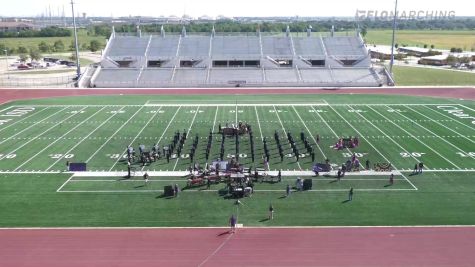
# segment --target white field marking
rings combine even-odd
[[[461,125],[466,127],[472,130],[475,130],[475,128],[472,127],[468,125],[463,123],[460,121],[454,119],[454,117],[451,117],[435,109],[432,109],[426,106],[423,106],[427,109],[437,113],[440,115],[444,116],[445,117],[451,121],[456,122]]]
[[[329,107],[339,116],[344,120],[345,120],[347,124],[357,132],[359,136],[363,136],[361,137],[366,140],[366,141],[376,152],[382,156],[384,160],[385,160],[389,163],[390,161],[367,139],[362,135],[361,134],[352,124],[348,123],[346,119],[337,111],[330,105]],[[416,190],[418,190],[418,189],[403,173],[402,175],[411,186]],[[393,166],[395,166],[397,170],[397,168],[394,164]]]
[[[159,193],[165,191],[161,189],[153,190],[135,190],[131,189],[129,190],[70,190],[66,190],[56,191],[59,193]],[[417,191],[417,189],[411,188],[405,189],[393,188],[367,189],[361,188],[363,189],[354,189],[354,191],[365,192],[376,192],[397,191]],[[348,189],[316,189],[314,190],[307,190],[301,193],[308,192],[325,192],[329,193],[340,192],[348,192]],[[218,190],[207,190],[191,189],[189,190],[185,190],[181,191],[181,194],[186,193],[215,193],[220,191]],[[257,189],[253,192],[280,192],[284,193],[284,190],[257,190]],[[294,191],[292,192],[298,195],[298,192]]]
[[[156,143],[157,144],[159,144],[163,138],[168,129],[171,125],[179,111],[180,111],[181,107],[181,105],[176,111],[174,115],[169,122],[167,126],[160,137]]]
[[[274,104],[273,108],[281,125],[285,135],[287,138],[287,133],[284,126],[282,122],[275,106]],[[302,168],[299,162],[298,161],[296,162],[300,170],[302,170]],[[289,145],[290,147],[290,144]]]
[[[30,118],[31,117],[35,115],[37,115],[49,109],[49,107],[42,109],[41,111],[35,112],[34,112],[31,114],[22,119],[15,122],[5,127],[0,129],[0,132],[9,128],[25,120]]]
[[[312,105],[311,109],[315,111],[314,113],[318,115],[318,116],[330,130],[334,134],[337,139],[340,138],[338,135],[328,123],[328,122],[324,120],[323,115],[322,117],[318,111],[317,113],[317,111]],[[345,149],[351,154],[353,154],[353,152],[348,148]]]
[[[173,117],[172,118],[169,122],[166,128],[163,132],[159,139],[156,143],[157,144],[159,144],[163,138],[165,134],[171,125],[175,118],[181,108],[181,105],[176,111]],[[145,167],[144,165],[141,169],[143,171]]]
[[[113,137],[124,127],[144,108],[144,106],[140,106],[142,107],[136,111],[126,122],[122,124],[120,128],[119,128],[108,138],[106,142],[104,142],[89,158],[84,162],[87,163],[103,148],[103,147],[112,140]]]
[[[145,129],[155,117],[160,112],[157,112],[153,114],[153,115],[141,129],[130,143],[128,146],[130,146],[136,141],[139,136]],[[125,151],[121,153],[120,157],[118,158],[109,170],[109,171],[113,171],[112,170],[116,165],[123,157],[125,154],[127,150],[126,148]],[[163,108],[161,107],[157,110],[159,111]]]
[[[52,129],[56,127],[61,123],[78,114],[72,114],[58,123],[50,127],[38,135],[34,137],[28,141],[24,143],[20,146],[16,148],[12,151],[5,155],[9,155],[13,153],[14,153],[27,145],[35,140],[36,140],[41,136],[48,132]],[[87,108],[83,108],[82,110],[86,109]]]
[[[0,109],[0,113],[8,110],[9,109],[16,107],[14,106],[9,106],[11,107],[7,107],[1,110]]]
[[[475,144],[475,141],[472,140],[468,138],[454,130],[440,123],[425,115],[409,107],[407,107],[407,108],[424,117],[430,120],[447,129],[458,135],[463,138]]]
[[[22,167],[32,160],[45,151],[56,143],[61,140],[70,133],[72,132],[83,124],[88,120],[93,117],[104,109],[105,107],[102,108],[90,116],[82,122],[78,124],[60,137],[41,150],[37,153],[24,162],[13,171],[18,171]],[[83,108],[81,111],[85,109],[87,108]]]
[[[49,172],[41,171],[23,171],[0,171],[0,174],[21,174],[25,175],[32,174],[74,174],[75,177],[123,177],[128,174],[125,172],[94,172],[94,171],[82,173],[76,172],[48,171]],[[475,169],[458,170],[450,169],[447,170],[442,169],[438,170],[424,170],[424,173],[475,173]],[[147,172],[151,177],[181,177],[190,173],[188,172],[176,172],[181,174],[177,174],[163,175],[167,172]],[[289,174],[284,174],[284,170],[281,176],[301,176],[310,177],[314,176],[314,173],[309,171],[297,172],[288,172]],[[372,174],[365,174],[362,172],[358,173],[346,173],[345,176],[372,176],[390,175],[390,173],[384,173],[384,172]],[[405,171],[401,171],[401,173],[412,173],[411,169]],[[418,178],[432,178],[419,175]],[[326,174],[335,176],[337,173]],[[139,176],[137,171],[135,176]],[[397,172],[394,172],[395,175],[398,175]]]
[[[254,107],[256,115],[259,128],[260,135],[261,137],[261,141],[263,141],[264,137],[263,138],[262,130],[260,122],[258,113],[257,108],[255,105]]]
[[[213,257],[226,245],[233,235],[234,234],[230,234],[219,246],[198,265],[198,267],[204,266],[209,260]]]
[[[46,120],[47,120],[57,114],[63,111],[69,107],[66,107],[62,109],[39,121],[26,128],[19,132],[13,135],[1,142],[0,143],[1,144],[2,144],[18,135],[24,132],[29,129],[34,127],[40,123]],[[52,127],[48,129],[48,130],[52,128]],[[42,135],[44,133],[43,131]],[[75,115],[77,114],[72,114]],[[85,109],[84,107],[83,109]]]
[[[65,155],[69,154],[85,140],[99,129],[111,119],[120,113],[116,112],[118,113],[113,113],[108,119],[104,121],[92,131],[85,137],[84,137],[78,142],[69,150],[66,152],[60,157],[51,165],[45,170],[48,171],[56,164],[61,160],[63,159],[64,155]],[[121,111],[125,108],[123,107],[118,111]],[[105,107],[104,108],[100,110],[102,111]]]
[[[325,159],[328,158],[322,150],[317,141],[309,129],[306,124],[303,120],[298,112],[294,106],[293,107],[293,108],[295,112],[299,118],[302,123],[305,127],[313,140],[322,154]]]
[[[397,142],[389,136],[383,131],[378,127],[375,125],[360,113],[358,112],[354,112],[357,114],[372,125],[372,126],[383,134],[388,138],[395,144],[405,152],[409,154],[414,160],[418,161],[420,161],[411,154],[413,153],[411,153],[403,147]],[[353,110],[355,109],[353,107],[348,105],[349,108]],[[427,166],[424,166],[428,169],[431,169]]]
[[[392,121],[391,121],[385,116],[376,110],[370,107],[367,108],[369,108],[382,117],[386,119],[391,123],[403,131],[408,134],[414,139],[423,145],[428,148],[439,156],[443,159],[448,162],[454,166],[459,169],[461,169],[461,168],[447,158],[442,155],[437,151],[420,140],[420,138],[418,138],[397,124]],[[417,161],[419,161],[418,159]]]
[[[395,226],[387,225],[389,226],[380,225],[376,226],[269,226],[263,227],[255,226],[243,227],[249,229],[257,229],[261,230],[272,229],[355,229],[362,228],[360,229],[379,228],[397,229],[414,228],[426,228],[430,229],[435,228],[475,228],[475,225],[418,225],[406,226],[408,225]],[[143,230],[149,230],[147,229],[156,230],[163,230],[176,229],[180,230],[195,229],[229,229],[229,226],[218,226],[214,227],[14,227],[10,227],[0,228],[0,231],[4,231],[29,230],[33,231],[54,230],[63,230],[67,231],[72,230]]]
[[[235,124],[238,125],[238,106],[236,101],[235,110]]]
[[[56,191],[57,192],[61,192],[61,190],[74,176],[75,175],[71,175]]]
[[[199,112],[200,106],[199,104],[195,112],[195,114],[193,118],[190,126],[187,132],[187,136],[188,138],[190,133],[196,118]],[[173,171],[175,171],[178,163],[180,159],[179,156],[176,161],[174,166]]]
[[[420,127],[424,129],[434,135],[438,138],[451,146],[461,152],[465,153],[470,157],[473,159],[475,159],[475,157],[469,154],[463,150],[456,146],[450,142],[446,140],[446,139],[436,135],[435,133],[418,123],[416,122],[415,122],[406,116],[400,113],[398,114],[412,121]]]
[[[460,106],[467,109],[475,112],[475,110],[473,109],[460,104],[457,104]]]
[[[219,108],[219,106],[216,106],[216,111],[215,115],[214,120],[212,131],[214,134],[215,130],[215,127],[217,119],[218,112]]]
[[[118,182],[131,183],[138,182],[142,183],[145,181],[142,179],[135,179],[137,180],[129,179],[125,180],[111,179],[74,179],[69,181],[70,183],[89,182]],[[343,179],[343,178],[339,180],[342,181],[388,181],[388,179],[386,178],[363,178]],[[156,182],[154,183],[163,182],[171,182],[175,183],[184,181],[183,179],[177,180],[167,180],[153,179],[149,179],[148,182]],[[335,177],[333,178],[314,178],[315,182],[322,181],[326,182],[329,181],[334,181],[338,178]],[[407,181],[403,178],[396,178],[393,180],[398,181]],[[295,182],[296,179],[282,179],[282,181],[290,181]],[[202,191],[206,191],[204,190],[199,190]]]
[[[304,107],[313,106],[327,106],[331,104],[325,103],[314,103],[310,102],[306,103],[282,103],[284,102],[276,103],[261,103],[264,101],[260,100],[247,100],[242,102],[261,102],[257,104],[249,103],[239,103],[241,104],[231,103],[226,104],[221,100],[208,100],[200,102],[201,101],[187,100],[180,100],[180,102],[175,104],[168,104],[164,101],[162,101],[166,103],[148,103],[144,106],[150,107],[154,106],[173,107],[183,106],[184,107],[194,107],[197,105],[204,107],[213,107],[217,106],[222,107],[235,107],[236,105],[239,107],[255,107],[253,106],[262,107],[282,106],[286,107],[297,106],[306,106]],[[349,104],[365,107],[363,106],[401,106],[405,105],[414,106],[430,106],[447,105],[447,103],[443,104],[358,104],[349,103],[345,104],[332,104],[332,106],[345,106]],[[221,102],[218,104],[207,104],[210,102]],[[181,102],[194,102],[189,104],[184,104]]]

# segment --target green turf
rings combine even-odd
[[[470,86],[475,84],[475,73],[470,73],[453,71],[449,70],[440,70],[427,68],[413,67],[398,66],[394,66],[393,70],[397,86],[425,86],[429,85],[446,86]]]
[[[472,177],[475,170],[475,134],[473,120],[458,118],[446,111],[453,108],[460,109],[469,116],[475,117],[475,105],[474,101],[405,97],[339,95],[277,96],[270,96],[192,96],[183,97],[165,96],[74,97],[13,102],[0,107],[0,118],[13,119],[0,126],[0,208],[0,227],[79,226],[224,226],[231,213],[239,212],[239,222],[247,226],[322,225],[404,225],[475,224],[474,212],[475,188]],[[256,162],[251,162],[248,135],[241,138],[242,163],[247,166],[262,167],[262,136],[267,137],[271,155],[270,170],[311,170],[313,163],[307,154],[297,163],[294,156],[285,157],[281,163],[273,136],[275,130],[280,132],[286,154],[292,153],[284,135],[291,131],[301,152],[305,149],[299,138],[300,131],[304,131],[315,149],[317,161],[322,162],[326,157],[334,164],[341,164],[351,155],[348,150],[337,151],[330,147],[342,136],[360,136],[361,146],[350,151],[358,153],[362,162],[368,159],[373,163],[388,161],[405,175],[396,174],[396,183],[389,187],[387,175],[364,175],[348,176],[337,182],[333,176],[313,178],[314,191],[293,193],[289,198],[283,198],[286,184],[294,185],[295,176],[285,177],[281,183],[256,183],[254,196],[245,199],[239,209],[224,194],[224,184],[212,185],[210,192],[204,188],[186,188],[177,199],[162,198],[160,190],[166,185],[177,183],[183,189],[186,185],[186,177],[153,177],[147,186],[139,177],[124,181],[119,176],[93,177],[72,177],[69,173],[41,174],[46,171],[63,172],[66,162],[87,162],[89,171],[126,171],[126,166],[123,157],[127,144],[137,147],[140,142],[148,147],[159,140],[161,145],[169,143],[175,131],[191,130],[183,153],[188,154],[194,135],[200,136],[196,160],[204,165],[204,149],[209,131],[237,120],[250,123],[253,128],[256,147]],[[163,159],[142,169],[149,171],[185,171],[191,162],[187,157],[167,162]],[[427,172],[421,175],[410,176],[413,165],[420,160],[426,164]],[[35,111],[16,117],[6,113],[19,107],[35,107]],[[218,157],[221,135],[214,135],[211,159]],[[271,202],[276,209],[275,220],[266,222],[267,209]],[[230,137],[226,142],[226,154],[234,154],[234,140]],[[349,187],[355,187],[355,199],[351,202],[345,202]],[[317,145],[313,139],[318,134],[322,141]],[[133,168],[139,171],[143,167],[135,162]]]
[[[475,49],[475,31],[452,31],[430,30],[398,30],[396,34],[396,42],[402,47],[403,45],[412,46],[417,46],[422,47],[426,44],[430,49],[430,45],[434,45],[436,49],[449,49],[453,47],[460,48],[466,51],[470,51],[471,49]],[[392,38],[392,30],[387,30],[369,29],[366,37],[365,38],[366,42],[371,44],[390,45]]]

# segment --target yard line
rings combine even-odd
[[[44,148],[26,161],[15,169],[14,171],[16,171],[20,169],[23,166],[39,155],[47,149],[62,139],[70,133],[72,132],[97,114],[102,111],[105,107],[103,107],[103,108],[99,110],[92,115],[87,118],[70,130]],[[84,107],[81,111],[85,109]]]
[[[425,115],[409,107],[406,107],[418,114],[432,121],[449,130],[457,134],[461,137],[475,144],[475,141],[471,140],[473,139],[467,138],[467,137],[448,127],[440,123]]]
[[[452,121],[456,122],[472,130],[475,130],[475,128],[472,127],[463,123],[460,121],[454,119],[454,117],[451,117],[441,112],[434,109],[432,109],[426,106],[423,106],[427,109],[437,113],[440,115],[441,115]]]
[[[460,169],[460,167],[442,155],[437,151],[420,140],[420,138],[418,138],[413,135],[409,132],[397,124],[390,120],[385,116],[376,110],[368,106],[368,108],[369,108],[379,115],[384,118],[397,127],[403,131],[408,134],[413,138],[423,145],[428,148],[442,158],[457,168]]]
[[[365,139],[368,144],[378,153],[389,163],[391,162],[368,140],[351,124],[337,111],[330,105],[329,107],[339,116],[352,128],[358,133],[358,135]],[[416,190],[418,190],[418,189],[403,173],[402,175],[411,186]],[[397,168],[394,164],[393,166],[395,166],[397,170]]]
[[[375,128],[382,133],[394,143],[405,152],[409,154],[414,160],[419,161],[419,160],[412,155],[409,151],[404,148],[397,142],[388,135],[378,127],[375,125],[365,117],[358,112],[354,112],[357,114],[372,125]],[[353,110],[355,109],[352,106],[348,105],[349,108]],[[428,167],[426,163],[425,166],[426,164],[425,168],[428,169]]]
[[[236,101],[235,112],[236,113],[235,116],[236,114],[235,119],[236,120],[235,123],[237,126],[238,124],[238,106]]]
[[[418,123],[406,116],[400,113],[399,114],[417,125],[422,128],[429,132],[435,136],[448,144],[461,152],[465,153],[472,158],[475,158],[474,156],[472,156],[463,150],[453,144],[445,139],[437,135],[433,132],[425,127]]]
[[[328,123],[320,114],[319,111],[318,113],[314,106],[311,107],[319,117],[324,123],[331,131],[335,136],[337,138],[341,138],[338,135]],[[353,152],[348,148],[345,149],[351,154],[353,154]]]
[[[34,127],[38,124],[46,120],[47,120],[57,114],[63,111],[69,107],[66,107],[56,112],[42,120],[39,121],[17,133],[13,135],[1,142],[0,143],[1,144],[2,144],[18,135],[24,132],[29,129]],[[75,115],[77,114],[73,114],[73,116]],[[84,107],[83,109],[85,109]]]
[[[264,139],[261,128],[261,126],[258,113],[257,108],[255,105],[254,107],[256,115],[259,128],[260,135],[261,137],[261,141]]]
[[[295,107],[296,106],[292,106],[297,115],[303,124],[314,141],[320,151],[325,159],[328,158],[322,150],[319,145],[317,141],[310,131],[306,124],[303,120],[298,112]]]
[[[287,138],[287,133],[283,124],[277,111],[275,107],[275,106],[274,104],[273,108],[281,125],[285,135]],[[300,163],[298,161],[296,162],[300,170],[302,170]],[[289,145],[290,147],[290,144]]]
[[[30,143],[34,141],[39,137],[50,131],[52,129],[58,126],[57,124],[50,127],[46,130],[41,133],[28,141],[24,143],[20,146],[15,149],[7,154],[5,154],[5,156],[13,153],[24,147]],[[69,116],[61,121],[59,122],[61,123],[78,114],[73,114]],[[81,109],[84,110],[85,108]]]
[[[218,112],[219,106],[216,106],[216,111],[214,119],[213,127],[212,131],[214,134],[215,128],[215,127],[217,119]]]
[[[10,106],[8,107],[7,107],[1,110],[0,111],[1,112],[7,111],[7,110],[15,107],[17,106]]]
[[[475,110],[473,109],[460,104],[457,104],[460,106],[467,109],[475,112]]]
[[[95,132],[99,129],[105,124],[119,113],[120,112],[115,112],[117,113],[114,113],[106,120],[92,131],[85,137],[84,137],[78,142],[72,148],[66,152],[51,165],[45,170],[48,171],[56,164],[66,155],[70,153],[72,151],[78,146],[85,140]],[[118,111],[121,111],[125,108],[123,107]],[[101,111],[105,108],[104,106],[104,108],[99,111]]]
[[[62,192],[61,190],[67,183],[71,181],[71,180],[74,176],[74,174],[72,175],[55,191],[58,192]]]
[[[142,128],[132,141],[130,143],[128,146],[131,146],[139,136],[150,123],[155,117],[160,112],[156,112],[148,121]],[[109,170],[110,172],[114,168],[119,161],[120,160],[121,160],[123,156],[126,152],[126,149],[125,152],[123,152],[113,165]],[[163,108],[161,107],[157,110],[159,111]]]
[[[193,126],[195,120],[199,112],[199,110],[200,106],[198,104],[197,110],[196,108],[195,114],[192,121],[187,133],[187,137],[189,138],[189,133],[190,133]],[[175,171],[175,170],[180,159],[181,158],[177,158],[177,159],[174,166],[173,171]]]
[[[38,112],[34,112],[28,116],[5,127],[1,129],[0,128],[0,132],[9,128],[25,120],[30,118],[31,117],[35,115],[37,115],[49,109],[49,107],[48,107],[44,109],[42,109],[42,110]]]
[[[108,140],[99,147],[85,162],[86,163],[87,163],[111,140],[112,140],[113,137],[124,127],[142,110],[145,106],[143,106],[135,112],[126,122],[122,124],[122,126],[113,133],[108,139]]]

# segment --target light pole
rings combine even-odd
[[[393,22],[392,42],[391,47],[391,53],[390,70],[390,74],[393,78],[394,81],[393,69],[394,61],[395,36],[396,30],[397,16],[398,18],[397,9],[398,2],[399,1],[395,0],[395,6]]]
[[[4,49],[5,55],[6,68],[6,72],[8,72],[9,68],[8,61],[8,50],[6,49]]]
[[[79,54],[78,41],[77,32],[76,21],[74,11],[74,4],[73,0],[71,0],[72,12],[73,23],[74,31],[75,48],[77,71],[77,80],[78,82],[81,75],[80,65],[79,58]]]

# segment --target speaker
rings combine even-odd
[[[174,190],[173,186],[169,185],[168,186],[164,186],[164,196],[166,197],[170,197],[174,196]]]
[[[304,192],[306,190],[310,190],[312,189],[312,185],[313,181],[312,179],[304,179],[303,184],[303,188]]]

